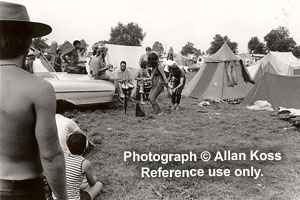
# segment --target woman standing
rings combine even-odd
[[[185,76],[185,72],[184,70],[179,68],[175,61],[168,63],[169,66],[168,67],[170,72],[170,76],[169,79],[172,83],[172,110],[176,110],[180,108],[178,107],[180,103],[182,90],[183,90],[186,80]]]
[[[151,78],[153,86],[152,90],[151,90],[149,99],[155,114],[158,115],[162,114],[162,110],[161,110],[159,105],[157,101],[158,96],[163,92],[165,86],[167,87],[168,82],[165,76],[163,67],[161,66],[159,66],[159,59],[157,54],[153,52],[149,54],[148,59],[148,64],[152,69]]]

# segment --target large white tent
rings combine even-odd
[[[140,46],[130,46],[120,45],[106,44],[104,45],[108,48],[108,52],[106,58],[106,63],[114,65],[113,66],[114,70],[119,68],[120,66],[120,62],[125,60],[127,64],[127,68],[130,72],[133,77],[140,68],[139,64],[139,60],[142,55],[146,53],[144,48]]]
[[[263,73],[268,72],[274,74],[282,75],[287,76],[297,75],[298,71],[299,69],[300,71],[300,60],[295,57],[292,53],[293,52],[278,52],[270,51],[267,55],[257,62],[252,66],[248,67],[248,70],[253,79],[257,82],[262,77]]]

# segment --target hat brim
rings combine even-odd
[[[41,37],[47,35],[52,32],[52,28],[48,25],[43,23],[35,22],[22,21],[4,20],[0,20],[0,30],[2,30],[2,28],[5,28],[9,26],[13,26],[15,27],[14,30],[18,31],[24,31],[25,28],[27,32],[32,38]]]

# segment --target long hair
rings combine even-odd
[[[154,68],[158,67],[158,61],[159,59],[157,54],[153,52],[151,52],[148,57],[148,63],[150,67]]]

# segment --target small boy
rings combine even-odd
[[[144,81],[149,80],[151,80],[149,73],[147,69],[147,63],[146,61],[142,61],[140,66],[141,68],[135,76],[135,80],[137,80],[137,86],[138,84],[137,91],[139,87],[139,91],[136,92],[137,95],[140,95],[141,99],[140,103],[143,104],[145,104],[144,100],[143,96],[144,98]]]
[[[67,191],[69,200],[91,200],[95,198],[100,192],[102,188],[102,183],[98,181],[92,169],[91,162],[82,157],[82,155],[87,147],[88,141],[85,135],[80,133],[74,133],[68,136],[67,145],[69,149],[70,153],[65,153],[66,171]],[[56,199],[55,195],[53,199]]]

